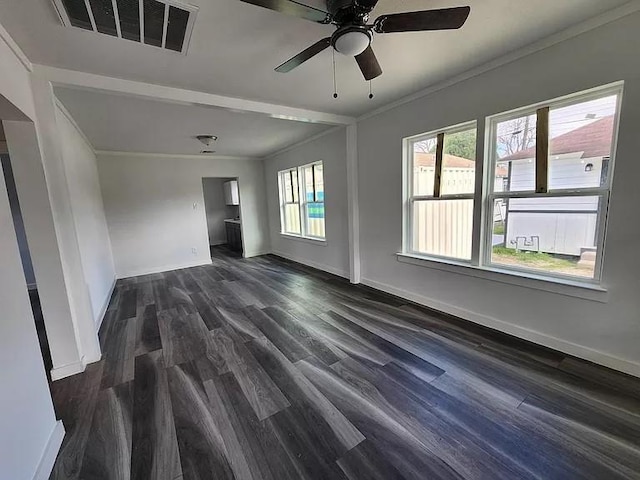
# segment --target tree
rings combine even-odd
[[[468,130],[452,134],[445,134],[445,142],[442,153],[467,159],[474,160],[476,155],[476,130]],[[437,147],[437,139],[436,137],[413,143],[414,151],[420,153],[435,154]]]
[[[414,148],[414,152],[419,153],[435,153],[437,142],[436,137],[420,141],[413,144]]]
[[[531,115],[530,116],[522,117],[499,123],[497,130],[496,146],[498,158],[505,157],[532,147],[535,145],[536,137],[536,121],[535,116]]]
[[[475,160],[476,156],[476,129],[472,130],[468,130],[449,135],[445,135],[444,149],[443,153],[471,160]]]

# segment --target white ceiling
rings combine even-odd
[[[187,0],[200,7],[188,55],[182,55],[120,39],[62,26],[49,0],[0,0],[0,20],[32,62],[71,69],[231,96],[354,116],[361,114],[481,64],[627,2],[622,0],[381,0],[371,17],[385,13],[445,7],[469,4],[472,8],[470,19],[461,31],[377,35],[374,47],[385,73],[373,82],[375,98],[368,100],[368,87],[352,59],[337,55],[339,99],[332,99],[331,53],[329,49],[288,75],[273,72],[273,68],[321,38],[331,34],[333,27],[320,25],[233,0]],[[313,4],[323,0],[306,0]]]
[[[204,149],[214,149],[218,155],[263,157],[332,127],[325,125],[297,122],[272,118],[267,115],[244,112],[234,112],[219,108],[199,106],[191,106],[76,89],[56,88],[55,94],[76,121],[95,149],[117,151],[176,154],[198,154]],[[211,147],[206,147],[194,137],[200,134],[211,134],[220,137]]]

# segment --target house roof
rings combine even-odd
[[[444,166],[451,168],[475,168],[475,161],[452,155],[444,154]],[[414,166],[431,167],[435,167],[435,153],[414,153]]]
[[[604,157],[610,155],[612,142],[614,120],[614,116],[611,115],[569,132],[550,140],[550,155],[557,155],[582,152],[581,158],[589,158]],[[535,158],[536,150],[535,146],[499,159],[500,162],[525,159]]]
[[[444,168],[463,168],[474,169],[476,161],[448,154],[444,154]],[[414,155],[414,165],[424,167],[435,167],[435,154],[431,153],[416,153]],[[496,175],[500,177],[507,176],[508,173],[508,169],[504,167],[497,167],[496,171]]]

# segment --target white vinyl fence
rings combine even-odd
[[[474,202],[470,198],[461,200],[439,200],[415,202],[414,207],[413,249],[418,252],[441,256],[471,259],[473,220],[473,210]],[[441,191],[443,195],[473,192],[475,181],[475,168],[448,168],[444,167],[442,172]],[[414,171],[415,190],[422,192],[433,192],[434,167],[417,167]]]

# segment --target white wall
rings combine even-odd
[[[67,296],[67,307],[70,311],[70,317],[60,320],[67,323],[71,322],[77,339],[75,347],[79,350],[80,359],[70,364],[56,364],[56,350],[65,351],[52,345],[52,354],[54,361],[54,369],[52,375],[54,379],[82,371],[87,363],[98,361],[101,357],[100,347],[91,303],[89,286],[85,274],[74,214],[74,205],[70,192],[71,188],[65,165],[65,149],[57,118],[57,108],[52,86],[46,79],[32,74],[31,81],[36,116],[36,123],[41,163],[22,175],[23,186],[16,176],[19,196],[34,189],[33,185],[29,189],[29,181],[42,173],[35,168],[43,169],[48,199],[42,199],[41,204],[47,201],[46,208],[50,208],[53,219],[55,240],[59,249],[39,259],[34,256],[34,265],[37,283],[41,284],[38,272],[38,263],[58,258],[62,267],[62,272],[55,271],[55,276],[58,283],[64,283]],[[31,232],[28,212],[23,209],[28,239],[40,236],[40,225],[31,223]],[[65,335],[59,335],[61,342],[67,341],[71,349],[72,337],[65,331]],[[15,159],[9,131],[5,128],[9,142],[10,155]],[[48,335],[51,329],[47,326],[48,318],[46,310],[44,316]],[[13,164],[17,174],[18,167]],[[32,211],[32,219],[36,214]],[[29,192],[33,196],[37,193]],[[51,233],[48,229],[46,235]]]
[[[88,288],[94,322],[99,325],[106,310],[115,281],[115,270],[98,176],[96,156],[91,146],[65,110],[59,106],[56,110],[56,117],[70,197],[85,281]]]
[[[640,257],[637,240],[640,236],[640,224],[635,206],[640,205],[640,164],[637,160],[640,144],[640,62],[628,60],[637,57],[638,32],[640,28],[640,14],[636,13],[516,61],[359,122],[358,127],[359,195],[362,265],[364,282],[420,302],[607,365],[640,375],[640,296]],[[402,247],[402,138],[475,119],[481,124],[487,116],[613,82],[625,79],[625,86],[604,265],[604,284],[609,292],[603,303],[400,262],[395,255]]]
[[[273,253],[345,277],[349,277],[349,249],[347,199],[346,136],[346,128],[341,128],[265,160],[265,175],[267,190],[271,245]],[[315,162],[322,160],[324,165],[326,242],[322,243],[286,237],[280,234],[280,215],[277,173],[282,170]]]
[[[239,213],[239,206],[230,205],[226,205],[223,185],[226,181],[233,180],[229,178],[203,178],[202,182],[204,197],[204,201],[208,230],[209,244],[213,246],[227,243],[226,232],[225,219],[234,219]]]
[[[99,174],[116,271],[119,278],[210,263],[208,233],[204,206],[202,177],[237,177],[239,182],[244,251],[248,258],[269,251],[268,228],[262,161],[249,159],[189,157],[129,154],[98,154]]]
[[[56,421],[45,374],[21,263],[3,176],[0,174],[0,304],[2,311],[0,329],[0,476],[7,479],[24,480],[34,478],[37,472],[42,479],[47,477],[61,441],[62,424]],[[0,106],[0,119],[16,120],[22,117],[26,119],[33,114],[33,108],[27,70],[13,54],[3,39],[4,29],[0,26]],[[21,115],[8,117],[4,115],[14,109]],[[11,105],[24,109],[5,108]]]
[[[0,326],[0,477],[9,479],[24,480],[33,478],[49,439],[56,426],[55,414],[49,393],[33,318],[30,308],[25,279],[22,268],[3,176],[0,175],[0,266],[0,304],[2,308],[2,319]]]

